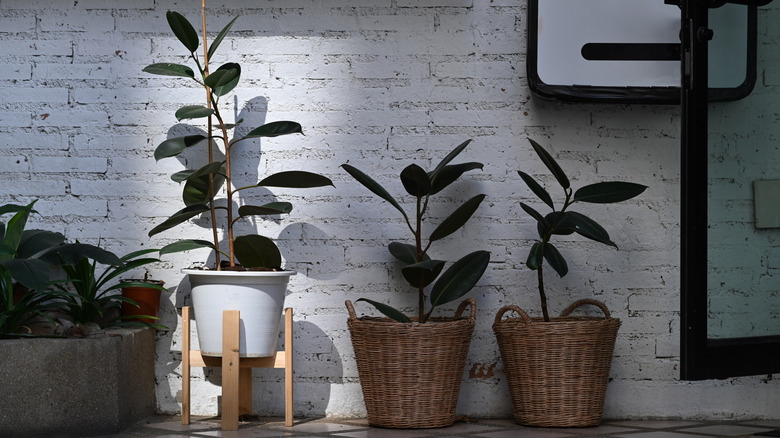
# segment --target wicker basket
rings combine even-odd
[[[453,425],[456,416],[455,412],[467,355],[475,323],[476,308],[473,300],[467,299],[459,307],[454,318],[432,318],[426,323],[399,323],[386,318],[364,317],[357,318],[351,302],[345,301],[349,312],[348,325],[350,331],[367,412],[369,425],[390,428],[433,428]],[[466,317],[461,316],[468,305],[472,313]]]
[[[586,299],[575,302],[558,317],[546,322],[541,318],[531,318],[517,306],[505,306],[497,314],[493,327],[502,357],[512,400],[514,418],[520,425],[546,427],[582,427],[598,425],[602,419],[607,382],[620,320],[612,317],[604,304],[598,301]],[[597,305],[604,313],[606,317],[574,317],[569,315],[574,309],[585,304]],[[516,312],[520,317],[502,320],[505,313],[510,310]]]

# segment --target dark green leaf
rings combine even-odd
[[[239,208],[238,212],[240,217],[243,217],[255,215],[271,215],[286,214],[290,213],[293,207],[291,203],[287,202],[273,202],[260,206],[244,205]]]
[[[479,195],[475,196],[465,202],[459,207],[438,226],[433,232],[430,237],[430,241],[435,241],[448,236],[462,227],[468,221],[479,206],[485,197],[484,193]]]
[[[431,183],[426,172],[422,168],[415,164],[412,164],[408,166],[401,172],[400,177],[402,183],[408,194],[409,194],[417,198],[421,198],[429,194],[431,187]]]
[[[207,140],[207,137],[200,135],[188,135],[190,136],[179,137],[168,139],[162,142],[156,149],[154,155],[155,159],[158,161],[163,158],[172,157],[177,155],[188,148],[196,145],[203,141]]]
[[[550,224],[550,228],[546,228],[541,222],[537,223],[540,236],[544,236],[551,227],[550,234],[561,235],[572,235],[575,231],[576,225],[572,223],[568,219],[569,217],[567,212],[550,212],[545,217],[546,221]]]
[[[401,312],[390,306],[376,301],[363,298],[359,298],[356,302],[364,301],[374,306],[378,311],[391,319],[396,321],[400,323],[408,323],[412,322],[406,315]]]
[[[65,264],[73,265],[83,259],[90,259],[101,264],[115,266],[121,266],[123,263],[120,258],[111,252],[90,244],[78,243],[69,243],[57,247],[54,251],[58,254]]]
[[[402,268],[402,274],[409,284],[415,288],[426,287],[436,279],[441,272],[445,264],[445,261],[437,260],[426,260],[421,262],[408,265]]]
[[[176,226],[187,221],[188,220],[203,213],[204,212],[209,211],[209,206],[200,204],[202,205],[192,205],[184,208],[175,213],[169,218],[159,225],[155,227],[148,233],[149,237]]]
[[[568,273],[568,268],[567,264],[565,260],[557,249],[554,245],[548,242],[549,243],[544,244],[544,258],[548,263],[556,272],[560,277],[564,277]]]
[[[554,209],[554,207],[552,199],[548,192],[531,176],[521,171],[518,171],[519,174],[528,187],[530,188],[535,195],[552,209]]]
[[[183,107],[176,111],[175,116],[178,121],[189,119],[203,118],[208,117],[214,114],[214,110],[210,108],[200,105],[188,105]]]
[[[540,242],[535,242],[530,251],[526,261],[526,265],[529,269],[534,270],[538,269],[542,266],[544,257],[544,245]]]
[[[418,262],[417,255],[417,251],[415,245],[406,244],[398,242],[391,242],[388,247],[391,254],[397,259],[406,264],[413,264]],[[425,253],[423,256],[423,260],[431,259]]]
[[[303,171],[284,171],[269,176],[260,181],[256,186],[269,187],[300,188],[309,188],[333,185],[332,181],[328,178],[315,173]]]
[[[210,202],[209,191],[209,173],[195,177],[191,175],[187,180],[182,194],[182,198],[186,206],[201,204],[206,204]],[[213,183],[213,193],[218,193],[225,180],[225,175],[221,174],[214,174]]]
[[[209,60],[210,60],[218,47],[234,23],[238,18],[237,16],[227,24],[220,32],[209,47],[207,56]]]
[[[550,228],[550,224],[547,219],[534,209],[526,204],[522,202],[520,204],[522,209],[536,220],[538,223],[543,224],[546,228]]]
[[[31,290],[42,291],[46,289],[51,272],[51,268],[49,264],[41,260],[35,259],[13,259],[0,262],[1,266],[11,273],[13,279]]]
[[[41,230],[25,230],[23,234],[17,250],[17,258],[31,258],[44,251],[57,246],[65,242],[66,238],[63,234],[56,232]]]
[[[537,154],[556,179],[563,189],[568,189],[570,186],[569,180],[563,171],[551,155],[535,141],[529,138],[529,141]]]
[[[483,168],[483,164],[476,162],[464,163],[444,166],[435,174],[435,178],[431,182],[432,185],[431,194],[436,194],[448,186],[455,181],[464,173],[471,170]],[[429,177],[434,178],[434,173],[430,172]]]
[[[235,63],[226,63],[221,66],[215,71],[209,74],[209,76],[205,78],[204,83],[211,88],[214,95],[218,96],[222,96],[227,94],[235,88],[238,83],[240,78],[241,68],[239,64]]]
[[[182,77],[195,78],[194,72],[191,68],[185,65],[170,63],[155,63],[150,65],[149,65],[141,70],[147,73],[158,75]]]
[[[436,180],[440,171],[447,165],[458,155],[459,155],[472,140],[468,139],[459,145],[454,148],[437,166],[432,172],[430,177],[432,181]]]
[[[243,267],[248,268],[262,267],[267,268],[280,268],[282,263],[281,253],[275,243],[270,239],[266,237],[258,235],[245,235],[239,237],[234,240],[234,249],[236,258]]]
[[[199,40],[198,35],[194,28],[184,16],[174,11],[168,11],[166,14],[166,18],[173,33],[186,48],[191,52],[195,52],[199,46]]]
[[[599,203],[603,204],[621,202],[635,197],[644,192],[647,186],[626,182],[602,182],[585,186],[576,191],[573,198],[574,201],[578,201],[592,203]]]
[[[195,249],[204,248],[202,247],[214,248],[214,244],[211,242],[203,240],[181,240],[168,245],[167,245],[160,249],[160,256],[168,254],[192,250]]]
[[[458,299],[470,291],[477,283],[485,271],[489,263],[490,257],[490,252],[480,250],[469,254],[457,261],[445,271],[433,287],[430,294],[431,310],[435,307]]]
[[[617,248],[617,246],[611,239],[607,231],[600,225],[593,220],[586,216],[577,212],[569,211],[567,214],[567,222],[572,225],[576,232],[586,238]]]
[[[290,121],[275,121],[263,125],[250,131],[244,138],[261,137],[274,137],[297,133],[302,133],[302,128],[299,123]]]
[[[372,192],[392,205],[408,220],[406,213],[402,208],[382,186],[366,174],[352,166],[348,164],[343,164],[342,167],[352,176]]]
[[[0,207],[0,215],[8,213],[14,213],[25,210],[30,209],[32,204],[33,204],[38,201],[35,201],[31,204],[26,206],[13,204],[5,204],[1,206]]]
[[[8,221],[2,243],[9,248],[17,251],[22,238],[27,221],[34,205],[36,201],[33,202],[21,210],[17,210],[13,217]]]

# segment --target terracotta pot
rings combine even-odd
[[[133,286],[122,288],[122,296],[131,299],[141,307],[137,307],[123,301],[122,306],[122,316],[146,316],[157,317],[159,314],[159,309],[162,291],[151,287]],[[154,323],[158,321],[148,318],[131,318],[126,321],[136,321],[150,323]],[[162,286],[164,284],[162,281],[146,280],[126,280],[135,282],[141,281]]]

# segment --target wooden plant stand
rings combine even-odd
[[[293,371],[292,308],[286,308],[284,322],[285,350],[277,351],[273,356],[257,358],[240,358],[239,353],[239,310],[224,310],[223,315],[223,357],[202,356],[200,351],[190,349],[190,307],[186,306],[182,308],[182,337],[183,341],[182,352],[182,425],[190,425],[190,373],[192,367],[222,367],[222,373],[221,430],[226,431],[238,430],[239,415],[252,415],[252,368],[285,368],[285,424],[288,428],[293,425]]]

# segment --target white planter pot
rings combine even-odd
[[[193,308],[201,354],[205,356],[222,356],[222,326],[224,310],[240,310],[240,357],[269,357],[275,353],[281,318],[287,286],[290,276],[295,275],[295,271],[214,271],[187,269],[181,271],[188,275],[191,286]]]

